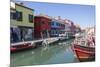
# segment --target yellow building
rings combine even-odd
[[[18,42],[24,40],[32,40],[33,38],[33,32],[34,28],[33,30],[34,26],[34,21],[33,23],[34,15],[34,10],[28,7],[26,7],[23,3],[17,4],[19,3],[13,3],[13,7],[11,4],[10,9],[10,22],[11,36],[11,42]]]

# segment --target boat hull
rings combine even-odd
[[[20,44],[15,46],[11,46],[10,50],[11,52],[15,52],[23,50],[28,49],[35,47],[36,46],[31,45],[31,43],[26,43],[28,44]]]
[[[77,56],[77,58],[78,58],[80,62],[89,61],[95,61],[95,48],[91,47],[87,47],[79,45],[75,45],[74,43],[74,50]]]

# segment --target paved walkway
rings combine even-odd
[[[59,40],[59,37],[51,37],[53,38],[48,38],[35,40],[31,41],[26,41],[14,43],[11,43],[11,46],[20,45],[21,44],[30,43],[34,44],[33,43],[44,41],[48,41],[48,43],[51,43],[55,41]]]

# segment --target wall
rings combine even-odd
[[[22,13],[22,19],[23,17],[22,21],[19,21],[11,19],[10,23],[12,24],[10,24],[12,28],[12,26],[22,26],[33,27],[34,25],[34,23],[30,23],[29,20],[28,14],[29,16],[29,14],[33,15],[34,18],[33,11],[24,7],[17,5],[15,5],[15,7],[17,11],[21,11]]]
[[[41,32],[49,30],[48,31],[52,30],[51,29],[51,25],[50,27],[51,20],[48,18],[41,16],[35,16],[34,19],[34,37],[37,38],[41,38]],[[47,34],[46,32],[45,34]]]

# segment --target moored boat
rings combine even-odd
[[[87,61],[94,61],[95,59],[95,48],[93,47],[89,47],[80,45],[74,44],[74,50],[76,54],[78,59],[79,59],[80,62]]]
[[[80,35],[77,35],[73,43],[73,49],[76,55],[80,62],[89,61],[95,61],[95,32],[93,29],[92,32],[90,28],[89,30],[82,33],[83,35],[80,37]],[[83,34],[83,33],[84,33],[85,34]]]
[[[30,44],[32,43],[26,43],[24,44],[20,44],[11,46],[10,49],[11,52],[14,52],[26,49],[35,47],[32,45]]]

